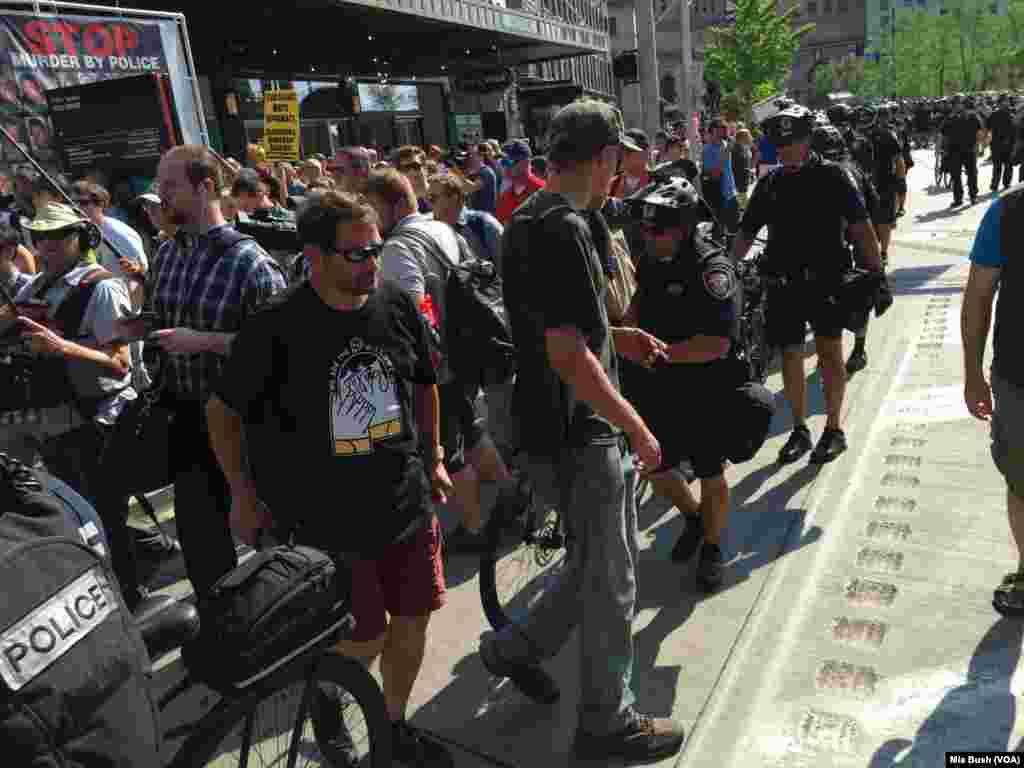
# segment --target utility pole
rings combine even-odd
[[[657,46],[653,7],[653,0],[636,0],[636,16],[638,35],[638,46],[639,70],[643,115],[643,129],[651,138],[660,128],[660,88],[657,59]]]
[[[692,75],[693,71],[691,15],[690,8],[691,0],[680,0],[681,63],[681,81],[678,85],[678,90],[681,106],[680,110],[686,123],[686,133],[691,145],[692,151],[696,151],[699,137],[694,133],[692,114],[694,106]]]

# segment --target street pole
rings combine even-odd
[[[692,53],[692,38],[690,0],[680,0],[681,63],[681,81],[679,85],[679,97],[681,101],[681,112],[686,124],[686,133],[693,151],[695,152],[699,138],[694,131],[692,115],[694,108],[692,74],[693,70]]]
[[[653,10],[653,0],[636,0],[636,16],[638,32],[638,45],[639,71],[643,116],[643,129],[651,138],[660,128],[660,93],[657,58],[655,24]]]

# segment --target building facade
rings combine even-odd
[[[866,10],[871,0],[800,0],[800,9],[793,22],[798,25],[813,23],[816,27],[803,38],[794,59],[792,74],[787,83],[787,91],[797,100],[810,101],[815,98],[815,75],[818,68],[827,62],[853,56],[864,56],[866,36]],[[873,0],[877,2],[891,2],[891,0]]]

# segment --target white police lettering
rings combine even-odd
[[[10,690],[18,691],[62,657],[120,607],[116,596],[101,567],[96,566],[77,578],[31,611],[29,615],[0,633],[0,675]]]

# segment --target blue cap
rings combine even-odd
[[[507,167],[532,157],[532,152],[527,141],[519,139],[508,142],[503,148],[506,158],[503,162],[503,165],[507,159]]]

